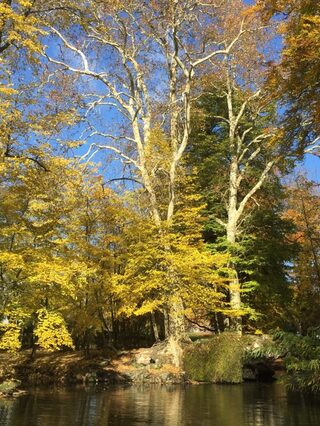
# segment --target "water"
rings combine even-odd
[[[289,395],[282,386],[277,384],[259,384],[253,383],[235,386],[229,385],[201,385],[166,387],[131,387],[123,388],[119,387],[105,390],[91,389],[65,390],[38,390],[14,400],[0,400],[0,426],[92,426],[109,425],[126,426],[137,425],[176,426],[180,425],[223,426],[297,426],[320,426],[320,400],[303,395]]]

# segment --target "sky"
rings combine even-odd
[[[305,173],[308,178],[309,179],[314,181],[318,183],[320,183],[320,158],[313,155],[307,154],[303,162],[297,165],[295,169],[295,173]]]
[[[294,170],[293,175],[301,172],[306,174],[308,178],[320,183],[320,159],[312,155],[307,155],[303,162],[299,163]],[[109,127],[114,131],[117,126],[117,118],[110,108],[106,108],[99,113],[102,124],[102,128]],[[122,177],[121,165],[116,160],[107,165],[103,173],[105,174],[106,180],[116,177]],[[49,43],[47,52],[50,56],[55,57],[59,56],[60,48],[52,43]],[[274,54],[276,58],[282,46],[282,40],[278,36],[273,42]],[[71,60],[76,66],[80,65],[78,56],[68,52],[66,58],[68,63]],[[92,92],[101,93],[101,88],[92,78],[90,82]],[[99,68],[99,61],[97,62],[93,56],[90,66],[95,69]],[[102,153],[98,153],[94,160],[104,162],[104,156]],[[88,149],[84,146],[78,154],[82,154]],[[91,141],[98,142],[102,142],[100,138],[96,138]],[[111,60],[107,56],[104,60],[105,61]],[[251,3],[251,1],[244,0],[248,3]],[[79,128],[79,134],[81,131],[80,126]],[[102,140],[105,144],[106,141]]]

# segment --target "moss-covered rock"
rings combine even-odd
[[[10,394],[14,392],[18,387],[21,383],[20,381],[16,380],[8,380],[1,383],[0,384],[0,393],[5,394]]]
[[[184,367],[188,378],[192,380],[197,381],[220,383],[240,383],[243,381],[242,372],[242,360],[244,351],[245,341],[242,337],[237,334],[229,333],[224,333],[209,339],[191,344],[185,349],[184,356]]]
[[[185,349],[184,356],[184,367],[188,378],[193,381],[221,383],[240,383],[245,380],[266,381],[272,380],[278,366],[276,361],[279,357],[279,349],[273,340],[268,336],[245,335],[241,336],[233,333],[224,333],[220,335],[194,342]]]

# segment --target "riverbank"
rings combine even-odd
[[[150,348],[143,348],[129,351],[121,351],[111,356],[106,356],[103,351],[93,351],[88,357],[82,352],[51,353],[40,351],[32,359],[30,351],[23,351],[15,355],[4,353],[0,354],[0,381],[17,380],[21,381],[21,386],[62,385],[85,384],[92,384],[96,383],[103,384],[146,383],[169,384],[186,382],[183,370],[168,364],[157,365],[149,360]]]
[[[88,357],[82,352],[49,352],[39,351],[32,357],[31,351],[22,351],[16,354],[0,353],[0,383],[10,380],[19,380],[22,387],[45,385],[104,384],[174,384],[203,382],[220,383],[240,383],[247,380],[256,381],[270,380],[283,371],[283,365],[281,359],[275,359],[271,354],[268,358],[262,354],[262,347],[268,343],[268,339],[254,336],[246,336],[242,337],[224,334],[211,339],[194,342],[184,346],[184,362],[182,367],[175,366],[168,351],[168,346],[164,341],[151,347],[120,351],[111,350],[107,351],[92,351]],[[248,353],[256,354],[260,356],[248,356]]]

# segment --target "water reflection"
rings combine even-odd
[[[94,426],[115,425],[120,426],[141,425],[174,426],[182,425],[221,426],[320,426],[320,405],[318,400],[301,395],[288,395],[282,386],[275,384],[247,384],[238,386],[220,385],[206,385],[179,387],[139,387],[117,388],[105,390],[90,389],[70,390],[37,391],[16,400],[0,400],[0,426]]]

